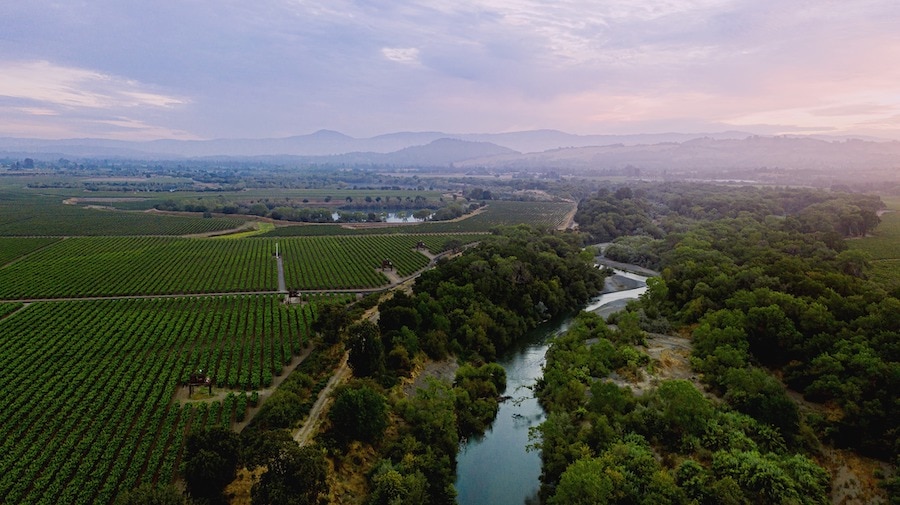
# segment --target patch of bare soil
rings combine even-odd
[[[330,470],[328,480],[330,490],[329,503],[335,505],[359,505],[364,503],[370,491],[367,478],[380,458],[377,452],[372,446],[358,442],[353,442],[344,454],[329,459]]]
[[[617,373],[612,373],[609,379],[618,386],[629,388],[638,396],[657,387],[660,382],[667,380],[682,379],[692,381],[700,391],[706,390],[691,369],[689,358],[692,347],[689,339],[684,337],[652,333],[648,333],[646,339],[646,346],[638,346],[638,349],[646,353],[651,359],[650,366],[640,370],[637,377],[626,377]]]
[[[437,361],[428,360],[423,363],[417,364],[411,374],[410,378],[404,379],[402,386],[402,390],[405,396],[411,396],[415,394],[418,389],[426,387],[426,380],[429,376],[440,380],[452,383],[459,365],[455,358],[448,358],[448,359]]]
[[[832,479],[831,498],[833,505],[855,505],[888,504],[888,497],[885,491],[878,486],[878,480],[874,477],[877,470],[888,476],[892,475],[892,467],[887,463],[863,457],[853,452],[834,448],[826,448],[823,452],[820,463],[831,471]]]
[[[572,210],[567,213],[565,217],[561,223],[557,228],[559,230],[574,229],[578,229],[578,225],[575,221],[574,218],[577,211],[577,203],[572,202],[573,206]]]
[[[236,479],[227,486],[224,493],[230,505],[249,505],[252,503],[251,496],[251,490],[253,485],[258,482],[262,474],[266,471],[266,467],[258,467],[252,470],[241,468],[238,471]]]
[[[390,269],[384,270],[386,269],[377,268],[376,270],[381,273],[388,278],[390,284],[393,285],[399,284],[401,281],[401,277],[397,274],[396,270]]]

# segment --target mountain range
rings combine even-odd
[[[438,132],[397,132],[366,138],[355,138],[332,130],[320,130],[312,134],[278,138],[257,139],[159,140],[141,142],[101,139],[76,139],[54,140],[11,138],[0,138],[0,152],[14,153],[51,154],[91,157],[122,157],[140,159],[163,159],[222,156],[237,157],[272,156],[324,156],[360,153],[388,154],[412,147],[428,145],[436,141],[446,139],[477,143],[489,143],[520,153],[542,152],[551,149],[622,144],[626,145],[653,144],[664,142],[682,142],[701,137],[721,139],[743,139],[752,134],[737,131],[699,134],[672,133],[627,135],[576,135],[554,130],[538,130],[490,134],[457,134]]]
[[[564,171],[582,173],[638,169],[644,173],[737,171],[745,170],[805,170],[839,172],[852,175],[855,171],[887,175],[889,180],[900,179],[900,142],[874,139],[800,136],[759,136],[737,131],[701,134],[575,135],[553,130],[539,130],[492,134],[450,134],[439,132],[399,132],[367,138],[354,138],[335,131],[321,130],[308,135],[267,139],[161,140],[142,142],[96,139],[43,140],[35,139],[0,138],[0,157],[15,159],[30,157],[52,161],[60,158],[154,160],[204,159],[211,162],[250,160],[283,164],[294,163],[312,163],[324,165],[402,167],[449,167],[503,171]]]

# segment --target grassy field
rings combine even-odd
[[[888,290],[900,289],[900,198],[883,198],[890,211],[885,213],[881,216],[881,222],[872,234],[868,237],[847,241],[849,248],[865,251],[872,257],[872,269],[868,274],[869,278],[878,281]]]

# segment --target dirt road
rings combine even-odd
[[[321,421],[321,416],[330,399],[332,393],[334,389],[351,375],[351,373],[348,363],[348,355],[346,352],[334,374],[323,389],[321,390],[317,399],[302,426],[293,435],[294,440],[301,446],[308,444],[310,440],[318,431],[318,427]]]

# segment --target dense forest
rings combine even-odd
[[[648,281],[648,292],[617,319],[637,321],[643,331],[687,334],[693,343],[692,364],[706,391],[702,392],[689,381],[671,381],[638,398],[604,379],[612,371],[635,374],[650,360],[632,347],[643,340],[641,332],[612,329],[594,315],[580,315],[577,325],[552,345],[539,393],[549,417],[540,429],[543,464],[543,496],[550,503],[826,503],[829,475],[815,462],[823,442],[887,460],[900,453],[897,394],[900,387],[898,293],[889,293],[866,278],[868,263],[865,253],[846,249],[845,239],[865,234],[878,225],[879,198],[809,190],[657,185],[600,192],[580,204],[577,219],[596,241],[611,241],[606,257],[656,268],[663,274]],[[823,407],[803,414],[788,392],[799,391],[805,400]],[[882,484],[897,493],[897,479]]]
[[[390,405],[397,420],[392,436],[378,442],[382,459],[371,479],[372,492],[368,504],[418,503],[455,503],[455,461],[460,439],[483,432],[497,414],[499,396],[506,384],[504,369],[492,361],[516,339],[545,320],[581,305],[602,289],[605,274],[592,266],[592,253],[583,250],[577,234],[545,233],[525,226],[501,229],[461,256],[443,261],[417,279],[412,296],[399,292],[380,304],[378,323],[359,322],[348,329],[345,338],[350,351],[350,362],[356,377],[371,377],[386,388],[411,372],[411,358],[421,352],[434,361],[454,355],[463,361],[451,386],[433,379],[411,397],[397,399]],[[339,436],[355,423],[334,422],[332,436]]]

